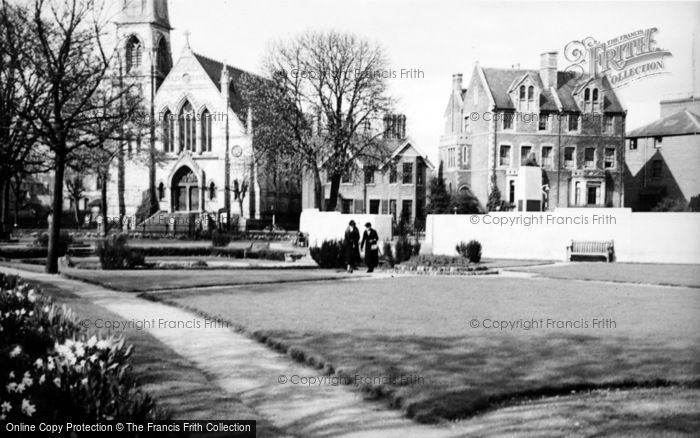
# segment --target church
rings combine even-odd
[[[255,159],[252,114],[242,95],[243,71],[195,52],[188,41],[174,63],[170,41],[171,28],[166,0],[124,0],[115,23],[120,68],[126,81],[132,81],[141,91],[153,115],[154,141],[156,151],[155,170],[149,164],[150,137],[146,135],[132,137],[124,146],[124,202],[127,216],[134,226],[144,218],[133,217],[147,195],[153,171],[160,216],[186,215],[221,221],[226,217],[233,217],[241,227],[244,222],[292,224],[298,220],[301,207],[301,180],[291,173]],[[119,172],[115,165],[108,182],[108,216],[116,216],[119,209]]]

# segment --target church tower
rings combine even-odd
[[[145,96],[149,96],[151,91],[151,81],[153,81],[153,94],[158,89],[169,72],[173,64],[170,40],[170,27],[167,0],[119,0],[120,10],[117,15],[116,23],[117,29],[117,41],[120,57],[120,67],[125,78],[131,78],[140,82]]]

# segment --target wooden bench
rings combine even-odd
[[[600,256],[605,257],[607,262],[612,262],[614,254],[614,241],[576,241],[572,240],[570,245],[567,248],[567,260],[571,261],[573,256]]]

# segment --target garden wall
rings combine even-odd
[[[301,214],[299,228],[300,232],[308,233],[310,246],[320,245],[325,240],[332,240],[343,239],[345,230],[350,220],[354,220],[360,232],[361,237],[364,230],[364,223],[370,222],[382,241],[392,238],[392,215],[352,214],[342,214],[336,211],[330,212],[322,212],[316,209],[304,209]]]
[[[425,247],[432,249],[433,254],[454,255],[457,242],[478,239],[483,244],[483,257],[488,258],[566,260],[566,246],[573,240],[614,240],[616,261],[623,262],[680,263],[700,263],[700,213],[632,213],[630,209],[618,208],[585,209],[565,208],[549,212],[492,212],[481,215],[428,215],[426,223],[426,236]]]

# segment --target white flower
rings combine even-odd
[[[9,402],[5,401],[0,406],[0,408],[4,414],[5,413],[11,411],[12,407],[12,406]]]
[[[5,386],[8,393],[15,392],[17,388],[18,384],[15,382],[11,382]]]
[[[50,356],[48,357],[47,370],[52,371],[55,367],[53,357]]]
[[[53,383],[59,388],[61,387],[61,381],[59,377],[57,377],[53,379]]]
[[[26,388],[27,385],[24,382],[19,384],[16,387],[16,392],[21,394],[22,393],[23,393]]]
[[[94,363],[98,358],[98,355],[96,353],[92,354],[89,358],[90,362]]]
[[[5,414],[0,414],[0,421],[3,421],[7,419],[5,418],[7,418]]]
[[[33,379],[25,375],[25,376],[22,381],[22,385],[24,385],[27,387],[31,387],[33,384]]]
[[[86,377],[81,380],[82,385],[86,386],[88,383],[88,378]]]
[[[11,371],[9,374],[9,378],[12,379],[16,376],[15,375],[14,371]]]
[[[75,352],[75,356],[76,356],[79,358],[84,356],[85,352],[84,348],[83,348],[82,344],[76,344]]]
[[[97,344],[97,340],[96,336],[93,335],[86,343],[87,347],[91,348],[95,346]]]
[[[39,379],[39,384],[43,384],[44,383],[46,379],[45,378],[45,374],[42,374]]]
[[[38,294],[35,289],[31,289],[28,294],[27,297],[28,300],[33,303],[34,302],[35,302],[38,297]]]
[[[19,355],[22,351],[21,347],[18,344],[9,354],[11,358],[13,358]]]
[[[27,399],[23,399],[21,408],[22,412],[26,414],[28,416],[32,416],[36,411],[36,407],[30,403]]]
[[[43,311],[46,313],[48,313],[50,310],[50,306],[47,305],[43,307]]]
[[[99,340],[96,345],[99,350],[103,350],[106,349],[110,347],[110,343],[106,340]]]
[[[38,358],[35,362],[34,364],[36,368],[40,368],[43,367],[43,360],[40,358]]]

